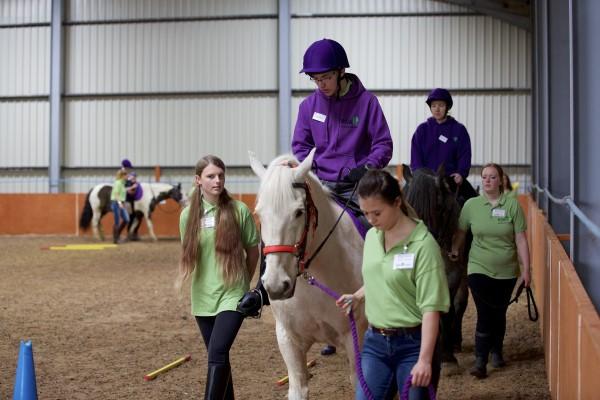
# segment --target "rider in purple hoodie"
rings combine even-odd
[[[369,168],[379,169],[387,166],[392,156],[393,144],[388,125],[378,100],[373,94],[366,90],[358,77],[345,71],[349,64],[345,50],[338,42],[330,39],[323,39],[313,43],[304,54],[302,73],[309,75],[311,80],[317,85],[317,89],[300,104],[299,111],[292,142],[292,151],[301,162],[315,146],[316,148],[313,164],[313,170],[323,184],[329,188],[340,204],[347,204],[347,208],[361,220],[363,226],[359,229],[364,236],[369,225],[360,211],[355,185]],[[328,355],[335,353],[336,349],[330,344],[321,349],[321,354]]]
[[[339,43],[330,39],[322,39],[312,44],[305,53],[303,69],[299,72],[306,73],[317,86],[316,90],[301,103],[293,136],[292,147],[295,156],[302,162],[312,148],[316,147],[313,167],[314,171],[321,181],[334,184],[340,182],[355,183],[357,175],[361,177],[366,168],[384,168],[391,159],[393,146],[389,128],[382,110],[376,97],[366,90],[356,75],[344,72],[349,65],[345,51]]]
[[[317,85],[317,89],[300,104],[299,111],[292,142],[292,151],[299,161],[303,161],[312,149],[316,147],[313,165],[313,170],[323,184],[327,186],[342,205],[347,204],[347,207],[356,217],[360,212],[354,187],[369,167],[379,169],[387,166],[392,156],[393,144],[389,128],[381,107],[376,97],[365,89],[358,77],[345,71],[349,64],[345,49],[337,42],[330,39],[322,39],[311,44],[304,54],[302,73],[309,75],[310,79]],[[269,305],[267,296],[259,281],[257,288],[247,293],[240,302],[239,310],[243,310],[249,315],[258,315],[255,306]],[[327,346],[321,353],[325,355],[335,353],[335,347]],[[361,233],[366,233],[366,229],[363,225]],[[264,268],[261,264],[261,275]]]
[[[464,126],[448,114],[453,105],[453,100],[449,91],[441,88],[437,88],[430,92],[426,101],[430,109],[432,116],[418,126],[412,138],[411,147],[411,162],[410,166],[413,171],[422,168],[428,168],[436,172],[442,164],[445,174],[453,179],[458,188],[459,201],[461,205],[468,199],[477,195],[467,179],[471,166],[471,144],[469,134]]]

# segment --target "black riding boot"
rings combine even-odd
[[[229,365],[216,364],[218,365],[209,365],[207,373],[207,379],[204,400],[222,400],[226,399],[226,395],[230,379],[231,371]],[[233,398],[233,388],[231,388],[231,398]]]
[[[119,226],[117,232],[116,236],[117,240],[115,243],[121,242],[121,241],[120,237],[123,230],[126,229],[128,224],[127,223],[123,221]]]
[[[113,243],[116,244],[119,242],[119,236],[120,234],[119,227],[115,225],[113,225]]]
[[[487,371],[486,367],[490,350],[491,344],[491,338],[490,334],[478,332],[476,330],[475,337],[475,351],[476,359],[474,367],[470,370],[470,374],[480,379],[487,378]]]
[[[491,355],[491,363],[494,368],[501,368],[507,365],[503,357],[503,335],[494,335],[493,340],[490,351]]]

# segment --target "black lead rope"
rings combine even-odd
[[[524,289],[526,290],[527,301],[528,313],[529,319],[534,322],[538,320],[539,316],[538,310],[533,294],[531,287],[525,287],[524,281],[521,283],[517,290],[514,298],[510,301],[509,305],[513,303],[517,303],[520,296]]]

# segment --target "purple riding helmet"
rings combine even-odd
[[[311,44],[304,54],[303,63],[303,69],[299,72],[308,74],[315,73],[321,73],[333,70],[348,68],[349,64],[346,53],[342,45],[335,41],[330,39],[322,39]]]
[[[445,101],[447,106],[447,110],[451,109],[453,105],[453,101],[452,97],[450,93],[447,89],[439,88],[435,88],[429,93],[426,102],[430,108],[431,106],[431,102],[435,100],[440,100]]]
[[[132,163],[127,159],[123,159],[121,163],[121,164],[123,168],[127,168],[131,169],[132,167]]]

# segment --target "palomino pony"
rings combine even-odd
[[[403,173],[406,184],[404,189],[407,202],[413,207],[420,219],[422,219],[440,246],[445,265],[445,270],[449,287],[451,306],[448,313],[442,314],[441,323],[443,373],[449,375],[459,372],[457,359],[454,355],[454,349],[460,349],[462,338],[462,320],[467,304],[468,297],[467,278],[467,261],[466,256],[462,256],[458,261],[454,262],[449,259],[448,254],[451,250],[453,236],[458,228],[458,220],[460,213],[460,208],[451,184],[444,175],[442,171],[438,171],[437,175],[428,169],[419,169],[412,175],[409,166],[403,165]]]
[[[345,348],[351,371],[351,381],[355,383],[355,365],[353,343],[348,318],[337,308],[335,301],[301,277],[304,263],[324,240],[343,210],[332,200],[328,191],[310,171],[314,153],[314,149],[304,161],[294,168],[289,167],[297,164],[297,160],[288,155],[281,156],[272,161],[266,170],[260,162],[250,155],[251,167],[261,181],[257,199],[256,211],[260,219],[262,240],[265,244],[266,268],[262,281],[271,301],[271,307],[276,323],[276,334],[280,351],[287,367],[289,379],[288,400],[308,399],[308,387],[307,352],[315,342],[323,342]],[[344,214],[339,223],[318,254],[305,272],[339,294],[355,292],[362,284],[361,272],[363,240],[348,215]],[[363,306],[355,314],[360,344],[367,325]]]
[[[175,186],[164,183],[140,183],[143,192],[142,197],[134,202],[135,216],[135,221],[130,225],[129,234],[136,232],[142,217],[145,217],[147,227],[151,238],[155,241],[157,240],[151,219],[152,212],[161,201],[171,198],[181,204],[184,200],[180,183]],[[104,240],[104,236],[100,222],[101,218],[106,214],[111,211],[110,200],[112,185],[108,184],[100,184],[95,186],[88,192],[83,210],[80,219],[80,227],[85,230],[88,229],[91,223],[93,229],[94,237],[100,240]]]

